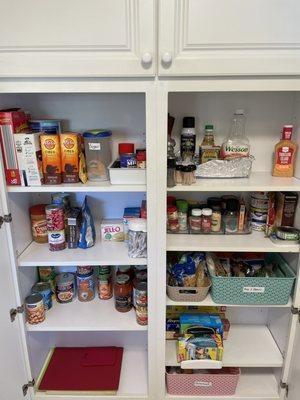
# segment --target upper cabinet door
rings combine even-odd
[[[87,0],[83,1],[65,0],[30,0],[24,1],[10,0],[1,2],[0,10],[2,18],[0,26],[0,77],[123,77],[150,76],[155,74],[155,57],[154,53],[155,33],[154,28],[155,0]]]
[[[300,73],[300,0],[160,0],[159,7],[159,74],[178,76],[223,75],[291,75]]]

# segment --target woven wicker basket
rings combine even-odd
[[[168,285],[167,286],[167,293],[170,299],[174,301],[199,302],[203,301],[206,297],[208,293],[211,286],[211,281],[207,278],[205,284],[206,282],[206,286],[200,287],[175,287]]]

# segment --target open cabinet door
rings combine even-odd
[[[288,381],[288,400],[299,400],[300,396],[300,331],[300,323],[298,323],[297,330],[293,352],[293,356],[291,368],[291,373]]]
[[[0,284],[0,378],[0,399],[11,400],[30,400],[30,390],[23,396],[23,385],[27,384],[29,380],[29,368],[27,368],[25,352],[22,343],[21,325],[23,322],[19,313],[13,322],[11,321],[10,310],[18,306],[14,289],[13,280],[13,267],[10,256],[8,241],[8,223],[4,222],[0,229],[0,267],[1,271]],[[4,202],[5,201],[3,176],[1,169],[1,155],[0,158],[0,216],[6,215],[7,211]]]

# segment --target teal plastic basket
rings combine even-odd
[[[218,277],[211,275],[212,286],[211,289],[211,296],[214,302],[220,304],[255,305],[282,305],[287,304],[292,293],[295,279],[295,274],[291,268],[281,255],[276,253],[269,253],[265,258],[267,263],[272,263],[277,276],[272,278],[256,277]]]

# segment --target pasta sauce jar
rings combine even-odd
[[[114,288],[115,302],[115,307],[117,311],[122,312],[127,312],[131,310],[132,306],[132,287],[129,276],[125,274],[121,274],[121,275],[116,276],[116,280]]]
[[[46,205],[44,204],[39,204],[29,208],[32,230],[32,236],[34,241],[38,243],[47,243],[48,241],[47,225],[45,209]]]

